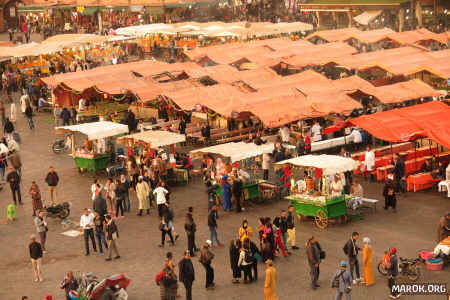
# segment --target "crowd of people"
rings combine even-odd
[[[114,175],[104,179],[94,179],[90,189],[92,206],[84,208],[79,221],[79,228],[83,235],[85,255],[90,256],[92,251],[101,255],[106,254],[105,261],[119,260],[119,222],[132,212],[141,217],[158,213],[158,229],[161,233],[160,248],[165,247],[167,236],[172,247],[180,240],[181,230],[175,231],[175,216],[172,206],[172,189],[167,182],[173,175],[172,165],[190,172],[194,165],[189,155],[175,152],[173,159],[163,151],[156,151],[148,148],[137,154],[131,147],[120,155],[123,163]],[[201,163],[201,170],[207,186],[208,215],[204,222],[208,226],[209,238],[197,248],[197,226],[194,208],[190,205],[186,210],[184,228],[186,239],[186,251],[177,266],[173,253],[168,251],[162,269],[155,278],[156,284],[161,288],[161,300],[172,300],[178,296],[178,281],[184,284],[187,299],[192,300],[192,285],[197,276],[191,258],[196,257],[205,270],[205,287],[208,291],[215,289],[214,262],[217,247],[226,247],[219,237],[219,210],[223,207],[224,214],[244,211],[243,185],[254,179],[240,164],[229,164],[205,154]],[[235,284],[250,284],[258,279],[258,265],[265,263],[264,300],[277,300],[277,272],[273,263],[282,257],[286,258],[300,249],[305,251],[310,272],[312,290],[319,289],[320,264],[326,259],[326,253],[316,238],[312,236],[304,244],[296,242],[296,209],[291,205],[274,217],[260,217],[258,226],[253,229],[248,220],[243,220],[241,226],[236,229],[236,237],[229,242],[230,281]],[[0,143],[0,168],[1,184],[8,183],[11,191],[12,203],[8,208],[13,220],[16,205],[23,205],[22,183],[22,165],[20,155],[20,137],[16,131],[17,112],[14,94],[20,91],[19,109],[27,120],[30,131],[35,129],[33,112],[46,105],[46,91],[35,84],[37,73],[31,77],[11,69],[7,69],[2,72],[1,88],[5,91],[6,99],[0,101],[0,113],[5,136]],[[348,258],[338,263],[338,269],[331,279],[331,287],[336,289],[336,299],[346,298],[351,299],[352,285],[363,283],[368,286],[374,284],[373,267],[373,252],[370,238],[363,238],[364,248],[358,247],[359,233],[353,232],[343,248],[344,255]],[[28,193],[31,198],[33,223],[37,233],[30,236],[29,253],[36,283],[44,280],[40,264],[48,249],[47,237],[48,226],[45,208],[61,203],[58,193],[61,179],[54,168],[50,167],[44,179],[50,197],[47,202],[42,199],[41,190],[36,181],[32,181]],[[279,162],[292,156],[311,154],[311,143],[325,138],[322,134],[323,125],[335,125],[341,121],[338,117],[333,120],[314,121],[307,132],[303,132],[296,137],[294,153],[290,153],[284,145],[291,143],[291,130],[287,125],[280,128],[273,153],[265,153],[257,163],[263,172],[263,179],[269,179],[271,162]],[[405,165],[402,157],[397,154],[394,158],[394,169],[389,175],[383,190],[385,201],[384,209],[397,210],[396,194],[405,192]],[[330,195],[340,195],[343,191],[354,196],[363,197],[364,191],[357,179],[347,172],[334,177],[330,184]],[[391,247],[387,263],[390,297],[394,299],[400,296],[391,289],[395,283],[398,275],[397,250]],[[51,65],[50,70],[52,74],[91,68],[97,66],[94,62],[75,61],[73,65],[66,67],[62,61]],[[440,161],[433,159],[426,162],[420,172],[430,172],[444,179],[448,167]],[[374,150],[367,145],[362,174],[372,181],[375,164]],[[354,143],[353,151],[371,143],[369,134],[355,127],[351,132]],[[76,124],[77,109],[62,108],[56,112],[64,125]],[[273,174],[288,191],[291,187],[292,172],[287,166]],[[61,284],[68,300],[70,292],[80,287],[70,271]],[[449,213],[439,223],[439,242],[449,238]],[[265,143],[257,124],[251,124],[254,128],[247,141],[257,144]],[[131,132],[142,130],[133,113],[129,111],[126,121]],[[243,13],[256,18],[261,14],[258,5],[242,5]],[[209,144],[211,135],[211,127],[207,122],[201,129],[201,137]],[[312,177],[306,172],[303,179],[306,190],[311,186]],[[179,131],[185,134],[186,124],[184,118],[179,124]],[[349,157],[348,149],[342,148],[340,155]],[[113,63],[126,62],[126,57],[118,57]],[[314,19],[314,15],[306,14],[298,17]],[[9,116],[6,115],[6,104],[10,104]],[[332,138],[346,133],[338,132]],[[218,187],[222,190],[218,198]],[[80,111],[85,103],[81,101]],[[27,24],[24,32],[29,31]]]
[[[136,158],[134,149],[128,149],[124,167],[117,178],[107,178],[103,184],[100,179],[95,179],[90,189],[92,206],[83,210],[79,224],[84,236],[85,255],[90,255],[91,249],[101,255],[107,251],[106,260],[120,259],[118,240],[119,230],[116,220],[122,218],[133,209],[138,216],[149,215],[153,207],[158,215],[161,234],[160,247],[164,247],[167,235],[172,246],[181,235],[175,231],[173,210],[171,206],[171,189],[166,183],[170,162],[169,157],[163,152],[145,150]],[[157,280],[161,290],[162,300],[169,299],[177,295],[177,279],[185,285],[187,299],[192,299],[192,284],[195,279],[195,273],[191,259],[198,255],[200,264],[205,268],[205,289],[214,289],[215,285],[213,264],[215,247],[224,247],[218,235],[219,222],[217,189],[220,184],[223,211],[242,211],[242,185],[252,177],[237,164],[230,165],[205,154],[200,165],[208,188],[208,217],[206,221],[210,234],[209,239],[199,248],[196,243],[196,225],[193,206],[187,208],[184,227],[186,235],[187,250],[178,266],[178,277],[171,252],[167,253],[167,261]],[[248,284],[258,279],[258,264],[266,263],[265,294],[266,299],[276,299],[276,271],[272,263],[280,257],[287,257],[303,246],[297,244],[295,234],[296,213],[292,205],[275,217],[260,217],[257,232],[249,224],[248,220],[243,220],[242,225],[237,231],[236,238],[230,241],[229,256],[232,282]],[[372,263],[372,253],[370,239],[364,238],[364,249],[357,246],[359,235],[356,231],[345,245],[344,252],[348,259],[340,263],[337,272],[332,278],[332,286],[337,289],[337,300],[344,296],[351,298],[351,285],[363,282],[367,285],[373,284]],[[50,167],[44,179],[50,196],[48,203],[43,202],[39,186],[33,181],[28,192],[31,198],[34,223],[39,240],[35,235],[30,236],[29,249],[36,283],[43,280],[40,264],[42,258],[48,251],[47,238],[48,226],[43,208],[49,205],[57,205],[60,177],[54,168]],[[0,162],[0,167],[10,168],[5,180],[10,184],[14,205],[21,205],[21,168],[19,146],[14,137],[15,129],[13,124],[12,131],[7,131],[2,143],[8,149],[13,149]],[[289,154],[282,142],[287,140],[284,128],[282,128],[273,153],[263,155],[261,165],[264,175],[268,177],[270,161],[282,161],[292,155],[303,155],[309,153],[312,140],[320,133],[315,122],[310,132],[301,135],[294,153]],[[310,269],[312,289],[317,289],[321,263],[326,258],[325,251],[315,238],[310,237],[304,247]],[[394,172],[387,182],[383,193],[386,199],[386,207],[395,207],[395,193],[403,191],[404,164],[400,156],[395,156]],[[351,194],[362,196],[363,190],[357,179],[348,174],[335,177],[330,186],[332,193],[341,194],[343,189],[349,189]],[[389,286],[394,285],[398,272],[396,268],[396,248],[390,250]],[[374,160],[373,150],[369,145],[365,152],[364,173],[370,178]],[[188,155],[180,153],[174,156],[176,165],[189,171],[193,165]],[[442,164],[431,161],[423,167],[444,175],[445,168]],[[283,184],[290,184],[290,171],[284,170],[279,177]],[[68,283],[63,285],[67,295],[78,286]],[[363,272],[360,273],[360,251],[362,251]],[[342,149],[341,156],[349,157],[347,149]],[[390,298],[399,297],[394,292]],[[442,230],[449,232],[445,224]],[[448,222],[448,216],[443,222]]]

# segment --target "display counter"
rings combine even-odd
[[[345,216],[347,212],[346,204],[345,199],[349,196],[344,195],[336,197],[331,198],[327,198],[324,196],[314,196],[306,194],[293,194],[284,198],[291,202],[297,214],[300,216],[314,217],[315,219],[316,226],[322,229],[326,228],[328,224],[328,219],[332,218],[336,218],[341,216]]]
[[[89,154],[79,153],[77,152],[74,157],[76,167],[81,170],[85,170],[89,172],[95,172],[100,170],[104,170],[108,167],[109,159],[109,154]]]
[[[251,200],[258,199],[259,197],[259,186],[260,184],[266,182],[264,181],[258,181],[254,182],[245,184],[242,186],[243,200]],[[222,189],[220,184],[217,190],[217,196],[222,199]]]

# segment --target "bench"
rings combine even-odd
[[[376,206],[379,201],[380,200],[365,198],[361,198],[361,200],[363,203],[363,208],[368,208],[373,210],[373,212],[376,212]]]

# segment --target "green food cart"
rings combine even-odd
[[[91,158],[87,157],[83,157],[75,156],[74,158],[76,167],[81,171],[81,170],[85,170],[93,173],[99,171],[104,170],[108,167],[109,159],[109,155],[107,154],[98,154],[100,155],[95,155]]]
[[[109,162],[109,155],[106,151],[106,139],[126,133],[128,133],[128,127],[129,126],[113,122],[103,121],[99,121],[99,122],[85,123],[75,125],[58,127],[55,128],[56,134],[71,134],[72,140],[72,156],[75,162],[75,165],[79,171],[87,171],[92,173],[107,169]],[[75,133],[80,133],[85,136],[87,136],[88,141],[94,141],[92,149],[88,150],[80,148],[77,149],[75,145]],[[101,143],[98,143],[99,140],[105,140]],[[100,144],[104,146],[99,146]]]
[[[315,178],[320,178],[322,191],[308,191],[304,186],[302,191],[295,191],[295,185],[291,190],[291,195],[284,197],[291,202],[294,207],[297,214],[301,217],[305,216],[314,218],[314,222],[318,228],[325,229],[328,225],[330,219],[336,218],[347,215],[347,208],[346,201],[350,196],[344,194],[332,197],[329,194],[327,183],[330,175],[331,176],[353,170],[358,167],[358,163],[350,158],[332,155],[305,155],[279,162],[275,165],[282,166],[289,165],[293,168],[301,168],[315,171],[315,174],[321,174]]]
[[[302,217],[306,216],[314,218],[314,222],[318,228],[324,229],[327,227],[329,219],[335,218],[346,215],[347,211],[345,197],[347,196],[343,195],[342,196],[328,199],[324,203],[315,201],[312,201],[308,199],[292,196],[287,196],[286,199],[288,199],[294,207],[297,214]]]
[[[259,198],[259,184],[264,182],[266,181],[256,181],[258,182],[247,183],[249,184],[244,184],[242,187],[243,196],[243,200],[254,200]],[[221,200],[222,196],[222,189],[220,184],[219,186],[216,193]]]

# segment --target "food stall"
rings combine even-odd
[[[58,127],[55,128],[56,134],[71,134],[72,140],[72,155],[74,159],[76,167],[81,171],[95,172],[105,170],[108,166],[110,156],[106,146],[107,144],[106,139],[123,134],[128,133],[128,126],[112,122],[101,121],[99,122],[87,123],[75,125]],[[82,147],[76,147],[75,140],[75,134],[77,132],[87,136]]]
[[[286,197],[294,206],[297,214],[302,217],[304,216],[313,217],[316,226],[322,229],[327,228],[329,219],[347,215],[347,210],[346,199],[351,197],[343,193],[335,196],[331,196],[330,189],[330,184],[333,176],[344,172],[351,171],[358,167],[358,163],[350,158],[332,155],[305,155],[275,163],[277,167],[283,167],[287,165],[294,169],[302,169],[308,173],[308,177],[297,182],[291,178],[291,190],[290,195]]]
[[[161,130],[149,130],[120,137],[117,141],[120,143],[124,143],[130,148],[138,150],[138,153],[144,156],[151,155],[152,150],[158,149],[171,146],[171,152],[174,153],[174,144],[182,143],[186,141],[185,135],[175,133]],[[169,168],[174,172],[172,178],[167,178],[168,181],[177,184],[187,184],[188,180],[188,170],[180,168],[177,168],[173,155],[169,155],[169,163],[167,167]],[[140,155],[136,159],[136,160],[140,160]],[[172,174],[172,172],[168,172],[168,174]]]
[[[237,142],[238,143],[230,142],[232,143],[221,144],[191,151],[190,154],[192,158],[199,158],[205,154],[212,154],[226,159],[228,164],[232,164],[240,162],[238,166],[242,169],[251,169],[252,176],[242,186],[244,196],[244,200],[256,200],[259,198],[260,194],[259,188],[261,184],[266,183],[266,181],[256,178],[255,173],[257,164],[253,161],[255,157],[257,157],[265,153],[271,153],[274,149],[274,143],[269,143],[258,145],[253,143]],[[221,185],[217,190],[217,195],[221,198],[222,196]],[[227,173],[218,175],[224,175],[229,173]],[[217,169],[215,173],[218,173]]]

